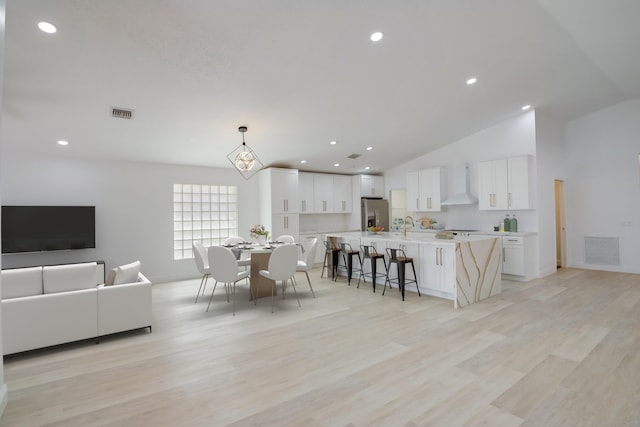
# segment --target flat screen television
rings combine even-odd
[[[15,253],[49,251],[76,249],[95,248],[95,206],[2,206],[1,220],[2,254]]]

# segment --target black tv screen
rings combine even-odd
[[[91,248],[95,248],[95,206],[2,206],[1,221],[2,253],[14,253],[48,251]]]

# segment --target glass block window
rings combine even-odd
[[[237,186],[190,184],[173,184],[174,260],[193,258],[192,245],[193,241],[201,241],[204,246],[220,245],[227,237],[238,235],[238,221]]]

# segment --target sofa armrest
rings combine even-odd
[[[152,326],[152,284],[143,274],[138,273],[138,282],[108,286],[102,285],[98,286],[98,330],[100,336],[128,330]]]

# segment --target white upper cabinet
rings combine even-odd
[[[532,159],[531,156],[521,156],[512,158],[481,162],[478,163],[478,178],[479,210],[514,210],[531,208],[530,195],[530,183],[529,172]]]
[[[314,174],[313,186],[314,210],[317,213],[330,213],[334,212],[334,179],[333,175],[327,174]]]
[[[508,159],[508,199],[509,209],[514,210],[532,209],[531,197],[530,180],[530,170],[532,167],[532,156],[522,156]]]
[[[432,212],[437,212],[441,211],[441,169],[439,168],[423,169],[419,171],[420,199],[421,206],[423,211]]]
[[[352,192],[353,194],[351,176],[316,173],[300,172],[298,181],[299,213],[304,214],[315,213],[313,214],[351,213],[353,209]]]
[[[420,190],[419,171],[415,171],[407,173],[406,196],[407,210],[410,212],[415,212],[420,210]]]
[[[351,213],[353,209],[351,177],[344,175],[333,175],[334,183],[334,211],[338,213]]]
[[[384,176],[364,175],[360,175],[360,197],[384,197]]]
[[[271,213],[299,213],[298,191],[298,170],[294,169],[285,169],[269,168],[264,173],[270,174]]]
[[[507,188],[507,159],[480,162],[478,164],[478,180],[479,210],[504,210],[508,209]]]
[[[314,174],[310,173],[300,172],[298,178],[298,189],[300,208],[299,212],[302,214],[309,213],[314,213]]]
[[[407,210],[411,212],[437,212],[441,211],[441,198],[442,194],[441,187],[442,182],[441,179],[442,168],[431,168],[407,173]]]

